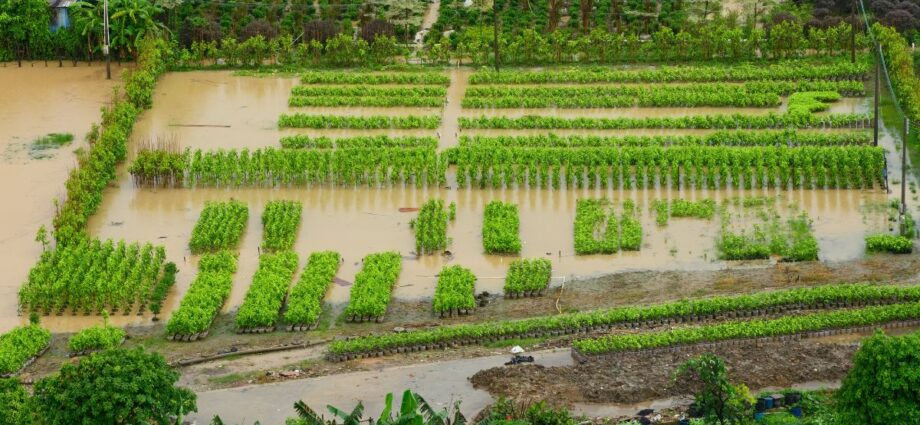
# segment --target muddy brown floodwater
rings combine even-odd
[[[3,272],[0,278],[0,334],[25,320],[17,315],[17,292],[41,252],[41,246],[34,240],[37,229],[43,224],[50,229],[54,210],[52,199],[61,197],[65,194],[64,184],[69,172],[75,165],[74,149],[85,146],[83,138],[93,123],[100,120],[100,108],[111,99],[113,86],[120,82],[119,73],[121,68],[115,65],[113,79],[106,81],[104,66],[81,63],[74,68],[69,61],[59,68],[57,62],[23,63],[23,68],[18,68],[15,63],[7,63],[0,67],[0,90],[3,94],[3,100],[0,104],[0,149],[3,155],[0,161],[0,194],[7,203],[3,208],[3,219],[0,223],[0,266]],[[74,134],[74,141],[69,145],[47,152],[51,156],[36,160],[29,156],[29,146],[34,139],[54,132]]]
[[[347,302],[350,286],[365,254],[397,249],[405,258],[394,297],[412,301],[432,297],[438,271],[448,263],[470,267],[478,277],[477,291],[500,292],[511,257],[484,255],[481,243],[482,210],[493,198],[519,204],[521,220],[522,257],[544,257],[553,260],[554,286],[575,278],[632,270],[721,269],[729,264],[715,260],[714,238],[719,228],[718,221],[674,219],[668,227],[658,228],[648,207],[654,199],[678,198],[727,200],[739,196],[779,196],[780,211],[794,203],[813,218],[823,261],[840,261],[860,258],[864,253],[862,238],[867,230],[884,227],[884,214],[871,207],[885,202],[884,191],[742,191],[730,190],[672,191],[665,188],[649,190],[483,190],[447,188],[230,188],[163,189],[137,188],[122,166],[116,188],[107,189],[103,205],[90,222],[89,233],[104,238],[124,238],[130,241],[151,241],[166,246],[168,258],[179,265],[178,283],[163,309],[166,316],[175,308],[196,273],[196,260],[187,249],[189,235],[206,201],[235,198],[250,206],[250,222],[239,248],[242,260],[226,310],[236,309],[243,298],[257,266],[259,244],[262,237],[261,214],[266,202],[276,199],[299,200],[304,206],[302,222],[295,247],[303,264],[311,251],[332,249],[340,252],[345,260],[337,276],[345,283],[333,286],[328,301]],[[470,70],[450,70],[452,79],[442,127],[436,130],[391,131],[315,130],[277,130],[275,123],[279,114],[296,109],[328,114],[411,113],[438,113],[435,109],[409,108],[288,108],[287,99],[296,79],[240,77],[228,72],[195,72],[166,74],[158,83],[153,109],[143,112],[132,136],[135,144],[159,138],[174,138],[183,147],[207,149],[276,146],[281,135],[296,133],[341,136],[364,134],[441,134],[441,147],[454,145],[457,116],[471,112],[458,106]],[[644,240],[641,252],[601,256],[574,256],[572,235],[576,200],[585,197],[607,197],[618,202],[629,197],[641,206]],[[415,258],[413,235],[408,223],[416,214],[399,212],[402,207],[417,207],[431,197],[457,203],[457,219],[449,227],[451,257],[436,255]],[[55,329],[72,329],[70,318],[62,317],[47,324]],[[144,322],[148,317],[115,317],[120,324]],[[689,109],[654,109],[656,115],[688,113]],[[647,114],[651,109],[625,109],[627,114]],[[701,108],[692,112],[731,112],[717,108]],[[590,111],[597,117],[616,110]],[[865,108],[854,101],[852,109]],[[564,112],[573,116],[586,111]],[[561,116],[559,111],[540,111]]]

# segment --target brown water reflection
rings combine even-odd
[[[0,194],[8,202],[3,208],[3,219],[0,227],[0,268],[4,271],[0,280],[0,333],[9,329],[23,320],[16,315],[18,290],[41,251],[41,246],[33,240],[37,230],[43,224],[50,228],[54,210],[52,199],[64,195],[64,184],[69,172],[75,165],[74,149],[85,146],[83,138],[93,122],[99,121],[99,109],[111,98],[113,86],[119,82],[120,67],[114,66],[113,80],[106,81],[104,67],[99,65],[87,66],[84,62],[73,68],[69,62],[59,69],[57,62],[48,63],[34,62],[18,68],[15,63],[7,63],[0,67],[0,86],[4,98],[0,105],[0,149],[3,155],[0,164]],[[53,157],[42,159],[29,159],[28,146],[34,139],[52,132],[71,133],[76,137],[70,145],[54,150]]]

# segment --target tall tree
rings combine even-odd
[[[745,423],[752,412],[751,398],[746,387],[742,385],[735,386],[730,383],[724,361],[715,355],[707,353],[689,360],[677,370],[675,377],[689,379],[691,387],[695,387],[694,404],[703,415],[706,423],[717,423],[721,425],[729,425]]]
[[[46,425],[89,424],[153,424],[164,425],[174,423],[172,418],[181,416],[196,410],[196,396],[190,390],[174,386],[180,376],[178,372],[170,368],[163,357],[156,353],[149,353],[138,347],[132,350],[118,349],[93,354],[74,364],[65,364],[57,375],[41,379],[36,383],[34,395],[39,414]]]

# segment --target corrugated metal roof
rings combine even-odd
[[[78,1],[79,0],[48,0],[48,3],[50,7],[55,8],[67,8]]]

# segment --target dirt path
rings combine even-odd
[[[369,416],[376,416],[383,407],[384,396],[390,392],[396,393],[397,400],[402,391],[410,389],[424,395],[428,401],[438,408],[449,406],[453,401],[462,400],[461,409],[470,418],[493,401],[487,392],[474,389],[467,378],[483,368],[499,366],[508,359],[506,355],[488,357],[411,365],[284,382],[280,383],[203,392],[198,393],[198,412],[189,418],[205,424],[215,414],[220,414],[225,423],[250,423],[256,419],[264,423],[279,424],[294,413],[291,405],[298,400],[303,400],[316,410],[328,404],[350,409],[361,399]],[[555,366],[567,365],[572,361],[567,349],[536,354],[544,364]]]
[[[699,347],[678,353],[636,353],[625,355],[614,361],[592,361],[585,364],[551,367],[542,364],[512,368],[493,368],[476,373],[471,378],[474,388],[486,390],[496,396],[505,396],[516,400],[543,399],[565,405],[580,403],[634,403],[687,395],[690,391],[686,382],[673,380],[673,375],[678,366],[691,357],[710,351],[726,360],[732,381],[745,383],[749,388],[786,387],[796,383],[812,381],[835,381],[843,378],[851,366],[851,358],[857,347],[858,343],[836,344],[825,344],[809,341],[796,341],[780,343],[759,344],[753,343],[732,347],[721,347],[711,350]]]

